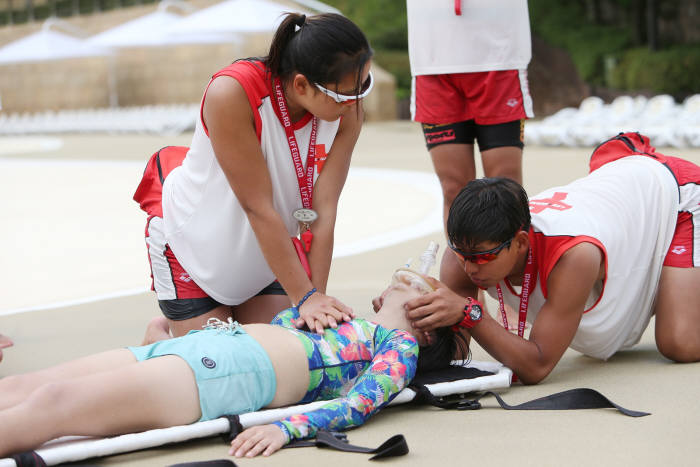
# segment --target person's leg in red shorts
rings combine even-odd
[[[505,71],[443,75],[417,76],[414,83],[413,119],[422,123],[424,134],[434,167],[440,181],[443,194],[443,218],[446,222],[450,206],[458,193],[468,182],[476,177],[474,145],[475,139],[479,146],[485,177],[507,177],[522,183],[523,118],[533,116],[528,111],[529,97],[524,76],[516,70]],[[462,288],[465,274],[453,255],[445,251],[441,262],[440,279],[458,293],[467,293]]]
[[[290,306],[289,298],[279,282],[275,281],[264,288],[257,294],[239,305],[231,306],[220,303],[209,296],[198,286],[179,262],[165,240],[162,227],[162,218],[154,215],[148,219],[146,230],[146,240],[152,279],[152,288],[157,294],[159,306],[163,315],[152,319],[148,324],[142,346],[173,337],[179,337],[192,330],[202,329],[209,319],[215,318],[225,322],[231,317],[241,324],[268,322],[280,311]]]
[[[680,193],[680,208],[675,233],[665,259],[657,292],[655,308],[655,335],[657,348],[666,357],[677,362],[700,362],[700,167],[688,161],[668,156],[667,163],[679,183]]]

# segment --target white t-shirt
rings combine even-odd
[[[526,69],[531,57],[531,40],[527,0],[461,0],[461,15],[455,14],[455,0],[407,0],[408,36],[410,63],[412,76],[518,69]]]
[[[275,280],[275,276],[266,261],[247,217],[217,160],[200,113],[190,148],[182,165],[171,172],[165,180],[162,197],[164,227],[166,240],[178,260],[196,284],[210,296],[223,304],[234,305],[244,302]],[[298,235],[299,225],[292,215],[293,211],[302,207],[297,178],[283,126],[274,110],[269,82],[261,63],[241,61],[227,67],[215,75],[231,76],[241,83],[248,97],[255,119],[256,130],[272,183],[274,206],[284,222],[290,237]],[[329,122],[318,119],[316,150],[317,159],[330,150],[341,120]],[[311,115],[307,114],[294,128],[300,154],[305,164],[311,131]],[[317,164],[314,180],[319,176]]]
[[[604,165],[585,177],[565,186],[552,188],[530,198],[531,224],[530,240],[538,272],[536,284],[530,291],[527,321],[533,323],[545,302],[547,294],[547,280],[550,272],[563,253],[580,242],[589,242],[598,245],[605,256],[606,273],[604,281],[596,286],[588,299],[586,309],[570,347],[589,356],[606,359],[619,350],[629,347],[637,343],[650,320],[663,263],[675,230],[679,204],[679,188],[673,175],[667,167],[648,156],[630,156]],[[519,291],[503,280],[501,286],[505,303],[518,310],[520,300]],[[486,292],[498,300],[496,286]]]

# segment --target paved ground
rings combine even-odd
[[[54,139],[0,138],[0,277],[0,331],[14,338],[15,347],[5,350],[0,377],[30,370],[89,353],[140,342],[144,323],[159,313],[152,294],[146,292],[148,272],[142,236],[144,217],[131,198],[148,155],[166,144],[189,144],[189,137],[111,136],[72,135]],[[541,385],[530,387],[517,386],[503,392],[508,403],[516,403],[574,387],[594,387],[619,404],[634,409],[652,412],[652,416],[634,420],[608,410],[561,412],[506,412],[487,398],[484,409],[474,412],[447,412],[424,407],[389,408],[361,428],[348,433],[353,444],[376,445],[395,433],[405,434],[411,451],[408,456],[385,462],[397,465],[503,465],[515,463],[530,465],[698,465],[697,422],[700,418],[696,395],[700,380],[700,365],[672,365],[656,352],[652,332],[647,331],[639,345],[602,363],[569,351],[555,370]],[[367,317],[370,298],[384,287],[394,269],[411,257],[417,257],[431,239],[444,245],[439,216],[439,190],[418,127],[408,122],[368,123],[358,143],[338,222],[338,249],[328,290]],[[563,184],[585,174],[590,149],[526,147],[524,175],[528,192],[533,195],[547,186]],[[216,438],[98,460],[101,465],[149,466],[226,457],[226,447]],[[267,459],[235,461],[240,465],[354,465],[365,461],[365,455],[338,453],[309,448],[283,451]],[[666,151],[700,163],[700,149]],[[476,344],[472,349],[476,360],[491,359]]]

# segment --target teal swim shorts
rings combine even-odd
[[[137,347],[127,347],[139,361],[166,355],[177,355],[186,361],[194,373],[199,393],[201,412],[200,422],[223,416],[257,411],[271,402],[276,392],[276,379],[273,367],[268,355],[256,340],[249,336],[239,325],[234,330],[208,329],[197,331],[190,331],[187,335],[154,343],[150,345]]]

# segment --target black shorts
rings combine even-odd
[[[210,297],[202,297],[199,298],[163,300],[159,300],[159,306],[165,317],[174,321],[181,321],[197,317],[207,313],[222,304]],[[286,293],[281,285],[278,281],[274,281],[256,294],[256,296],[267,295],[286,295]]]
[[[442,144],[473,144],[477,140],[480,151],[503,147],[514,146],[522,149],[524,145],[524,119],[504,123],[488,125],[476,124],[474,120],[470,120],[454,123],[434,125],[423,123],[422,128],[428,150]]]

